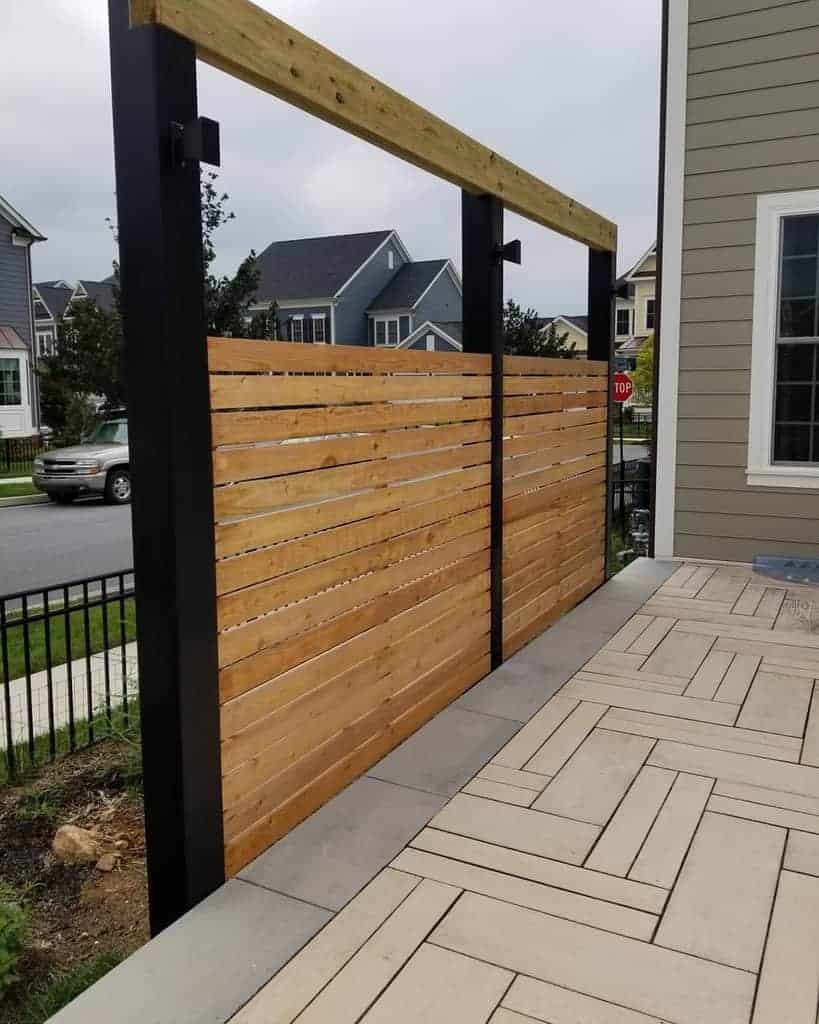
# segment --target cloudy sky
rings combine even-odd
[[[263,6],[520,165],[620,224],[620,269],[634,261],[652,243],[655,233],[660,0],[631,0],[625,5],[602,0],[412,0],[261,0]],[[3,127],[0,192],[49,238],[34,249],[34,280],[106,277],[115,251],[105,218],[115,214],[106,0],[28,0],[5,5],[0,51],[0,123]],[[459,193],[455,188],[220,73],[200,65],[200,112],[221,122],[222,137],[221,184],[237,217],[217,235],[218,269],[229,273],[250,248],[261,250],[272,240],[396,227],[414,258],[451,257],[460,265]],[[507,269],[506,293],[545,314],[585,312],[585,249],[509,214],[505,234],[524,241],[524,267]]]

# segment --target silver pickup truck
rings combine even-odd
[[[46,452],[34,460],[33,483],[53,501],[68,504],[80,495],[101,494],[109,503],[122,504],[130,502],[131,494],[127,420],[118,418],[101,422],[87,441],[80,445]]]

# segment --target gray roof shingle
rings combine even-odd
[[[35,284],[35,286],[39,294],[53,318],[60,319],[64,313],[73,293],[73,289],[44,282]]]
[[[422,261],[405,264],[370,305],[369,312],[384,310],[411,309],[446,265],[448,260],[438,260]]]
[[[356,271],[393,232],[389,230],[373,232],[274,242],[257,257],[260,279],[257,297],[259,301],[283,301],[334,296]]]
[[[99,308],[105,312],[112,312],[115,304],[114,299],[114,285],[106,281],[93,281],[81,280],[80,283],[85,290],[89,298],[96,303]]]

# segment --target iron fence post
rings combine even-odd
[[[179,155],[173,141],[179,129],[197,118],[195,47],[190,42],[157,25],[129,29],[129,0],[109,0],[113,108],[122,309],[126,352],[131,463],[134,486],[132,509],[139,666],[151,928],[155,935],[218,887],[225,878],[222,821],[213,499],[199,161]]]
[[[503,240],[504,208],[501,200],[491,195],[475,195],[464,190],[462,196],[463,329],[464,351],[491,354],[491,516],[490,539],[491,615],[491,666],[494,670],[503,663],[503,389]]]

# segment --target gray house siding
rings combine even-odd
[[[749,561],[758,553],[816,556],[819,546],[819,491],[749,487],[746,482],[757,194],[816,188],[819,181],[819,25],[819,0],[690,0],[687,109],[674,553],[680,556]]]
[[[452,345],[445,339],[441,337],[435,332],[431,331],[435,336],[435,352],[451,352],[458,351],[456,347]],[[426,334],[408,346],[411,350],[426,350]]]
[[[462,320],[462,296],[446,270],[435,282],[414,312],[414,321],[417,326],[427,320],[444,323],[451,322],[458,322]]]
[[[341,344],[368,345],[372,343],[372,339],[368,335],[368,327],[366,311],[370,303],[386,286],[406,261],[398,247],[387,245],[379,251],[351,282],[338,298],[335,313],[336,343]],[[391,270],[388,265],[387,252],[391,247],[394,254],[394,266]]]
[[[30,250],[28,246],[15,246],[12,242],[12,227],[4,218],[0,217],[0,324],[12,326],[26,343],[30,352],[33,350],[31,293],[30,272],[29,268]]]

